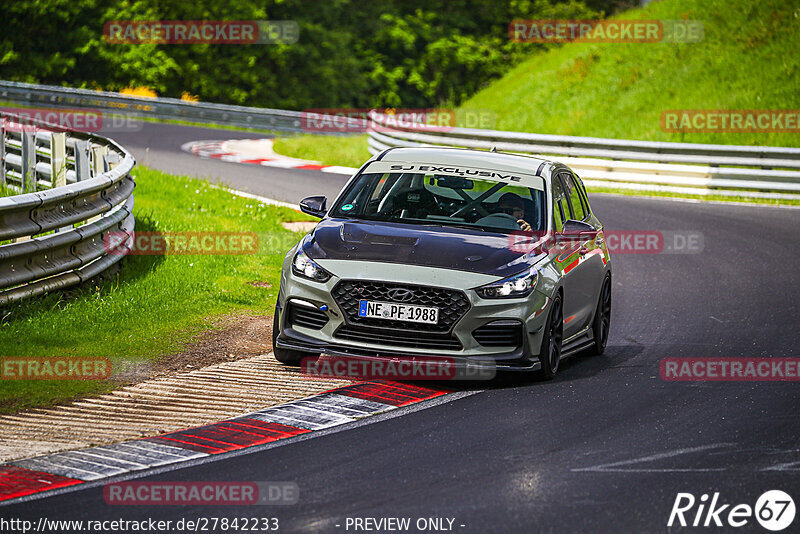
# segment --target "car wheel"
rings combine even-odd
[[[551,308],[547,324],[545,326],[545,330],[540,351],[540,358],[541,368],[540,375],[543,379],[548,380],[552,379],[555,375],[560,364],[563,335],[563,315],[562,304],[560,294],[554,298]]]
[[[602,287],[592,328],[595,346],[592,352],[596,355],[603,355],[607,344],[610,328],[611,308],[611,281],[610,276],[606,276]]]
[[[276,343],[279,329],[278,318],[278,312],[276,307],[273,320],[272,338],[274,358],[278,361],[286,365],[299,366],[304,358],[315,358],[319,357],[319,354],[295,350],[278,348]]]

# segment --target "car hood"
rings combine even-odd
[[[441,226],[425,226],[346,219],[323,219],[305,242],[304,250],[312,259],[326,259],[385,262],[442,268],[487,274],[502,277],[514,275],[533,263],[531,256],[514,250],[511,244],[512,235]]]

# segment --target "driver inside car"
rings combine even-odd
[[[512,216],[517,219],[517,223],[520,227],[522,231],[532,231],[532,227],[525,219],[524,203],[521,197],[515,193],[507,192],[500,197],[498,204],[498,213],[504,213]]]

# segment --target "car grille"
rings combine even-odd
[[[457,290],[434,287],[373,281],[342,280],[333,288],[332,295],[338,306],[344,313],[347,324],[388,328],[398,331],[403,330],[413,332],[434,332],[443,333],[451,331],[452,327],[466,314],[470,307],[469,301],[464,293]],[[438,324],[430,324],[358,317],[359,303],[362,299],[377,301],[395,302],[440,308]],[[391,291],[398,289],[412,291],[414,297],[403,301],[396,300],[390,296]]]
[[[309,307],[295,304],[290,301],[287,308],[287,325],[298,326],[316,330],[319,330],[327,324],[328,318],[326,314],[316,309]]]
[[[496,321],[475,329],[472,333],[475,340],[481,345],[487,347],[518,347],[522,342],[522,324],[516,321]]]
[[[333,334],[337,338],[357,342],[417,349],[462,350],[462,345],[456,338],[449,334],[440,334],[424,332],[419,332],[412,336],[400,331],[387,330],[379,328],[350,325],[343,325]]]

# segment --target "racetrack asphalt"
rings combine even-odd
[[[257,165],[234,164],[217,160],[200,158],[180,149],[184,143],[201,140],[253,139],[268,137],[260,133],[218,129],[213,129],[164,123],[141,122],[141,129],[104,134],[118,142],[132,152],[138,164],[158,169],[168,173],[202,177],[216,183],[223,183],[240,190],[278,200],[296,204],[298,200],[312,194],[307,191],[318,191],[323,187],[320,193],[333,197],[347,181],[348,176],[310,171],[299,172],[293,169],[271,168],[267,169]]]
[[[482,391],[392,417],[367,420],[352,428],[241,455],[220,456],[213,461],[137,479],[169,481],[293,481],[300,487],[299,503],[289,506],[108,506],[99,485],[0,508],[2,517],[36,519],[172,519],[207,517],[278,517],[281,532],[346,532],[347,518],[382,517],[451,518],[456,532],[665,532],[673,503],[678,492],[719,494],[720,503],[753,505],[765,490],[780,489],[800,499],[799,382],[666,382],[659,377],[659,361],[666,357],[798,357],[800,210],[659,200],[623,196],[589,195],[593,209],[608,230],[692,231],[703,236],[703,250],[687,254],[614,254],[612,329],[606,356],[579,356],[565,361],[556,379],[546,383],[507,375],[476,387]],[[260,137],[252,133],[144,123],[142,131],[111,136],[134,152],[138,162],[169,172],[207,177],[259,195],[295,203],[305,196],[323,193],[333,198],[348,177],[303,170],[288,170],[199,159],[179,150],[186,141]],[[764,531],[753,518],[741,531]],[[693,529],[712,532],[733,530],[728,526]],[[798,531],[799,517],[788,531]]]

